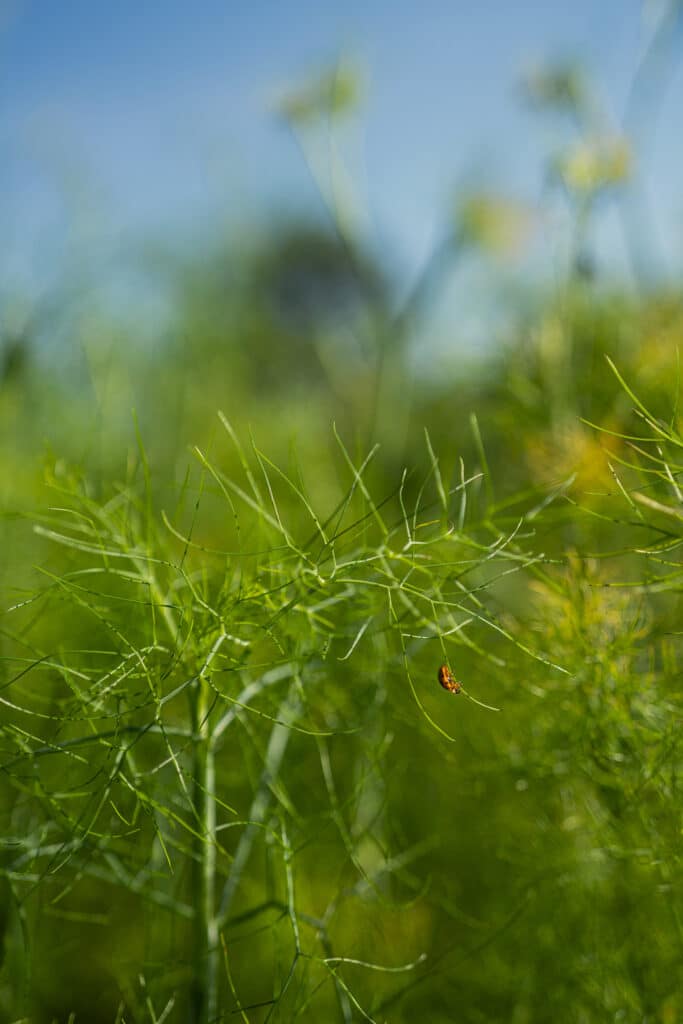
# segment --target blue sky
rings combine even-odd
[[[295,211],[315,202],[314,191],[299,152],[272,112],[273,96],[346,53],[363,69],[366,97],[361,113],[339,142],[370,233],[410,268],[423,259],[459,185],[477,182],[533,202],[541,192],[543,161],[553,144],[548,122],[530,114],[520,101],[517,84],[524,67],[547,58],[579,57],[589,69],[605,106],[618,124],[651,21],[663,4],[636,0],[575,0],[571,5],[537,0],[424,1],[242,2],[227,0],[98,3],[79,0],[0,0],[0,216],[3,222],[2,287],[38,288],[67,261],[126,246],[127,239],[157,234],[186,236],[222,219],[235,224],[274,209]],[[675,274],[682,262],[683,193],[679,171],[683,147],[680,119],[683,78],[677,65],[669,79],[639,167],[652,221],[652,237],[666,269]],[[606,218],[603,243],[608,257],[619,264],[619,234]]]

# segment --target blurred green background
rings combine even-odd
[[[547,11],[545,5],[403,5],[314,12],[305,5],[160,9],[6,6],[0,39],[6,58],[0,354],[2,952],[0,1015],[8,1021],[246,1021],[675,1022],[683,1020],[679,621],[681,508],[680,475],[681,195],[677,172],[682,8],[675,0]],[[207,769],[205,739],[228,712],[236,716]],[[447,660],[466,691],[452,697],[435,680]],[[201,988],[215,954],[216,1004]]]

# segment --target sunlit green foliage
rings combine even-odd
[[[408,294],[397,294],[390,269],[339,219],[334,225],[280,223],[245,247],[209,244],[201,259],[158,259],[153,270],[172,293],[170,325],[156,344],[138,344],[113,322],[61,311],[79,345],[61,377],[39,346],[42,329],[5,340],[0,398],[3,521],[0,651],[3,960],[0,1012],[7,1021],[252,1021],[634,1022],[680,1020],[683,952],[680,769],[681,422],[678,350],[683,334],[683,307],[677,294],[610,287],[582,263],[595,202],[626,185],[627,149],[611,134],[589,151],[597,114],[587,82],[572,66],[528,82],[535,103],[573,115],[578,131],[561,169],[578,237],[563,281],[519,302],[507,342],[465,365],[455,343],[452,358],[416,368],[413,348],[444,278],[466,260],[516,251],[535,219],[523,205],[482,192],[462,197],[431,260]],[[295,96],[284,111],[295,133],[350,110],[358,92],[353,72],[343,66]],[[463,686],[458,695],[440,689],[435,674],[447,662]]]

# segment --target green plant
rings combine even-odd
[[[295,460],[286,474],[254,446],[248,460],[227,420],[221,420],[242,464],[239,482],[198,450],[199,471],[187,475],[172,515],[154,509],[151,474],[142,448],[130,481],[109,497],[94,495],[85,480],[60,472],[53,479],[57,505],[35,528],[62,550],[60,563],[42,567],[47,586],[14,602],[6,614],[3,744],[4,865],[34,973],[28,985],[39,994],[42,956],[59,965],[39,937],[75,922],[90,935],[121,1020],[212,1019],[266,1005],[265,1019],[321,1018],[367,1016],[389,991],[397,973],[419,969],[431,941],[420,881],[408,866],[427,857],[434,841],[428,827],[419,838],[397,812],[392,749],[396,733],[438,746],[452,739],[435,670],[442,661],[501,664],[504,647],[525,659],[533,652],[511,634],[486,596],[543,560],[523,553],[523,516],[497,518],[481,471],[447,485],[427,437],[428,471],[419,485],[404,474],[397,491],[375,501],[370,491],[372,452],[357,466],[339,439],[338,493],[311,496]],[[398,911],[416,924],[369,953],[362,920],[395,919]],[[82,1015],[89,995],[63,965],[64,1008]],[[456,719],[481,702],[476,687],[465,681]]]

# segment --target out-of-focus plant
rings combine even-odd
[[[556,166],[557,172],[569,190],[588,199],[596,198],[605,189],[619,185],[628,180],[632,158],[630,148],[625,139],[620,137],[610,138],[601,137],[596,139],[583,141],[557,158]]]
[[[532,211],[518,202],[490,193],[469,193],[458,204],[455,232],[456,238],[465,246],[473,246],[495,256],[510,257],[517,256],[528,239],[533,226],[534,217]]]
[[[578,62],[561,63],[532,66],[522,77],[521,84],[524,98],[540,110],[554,110],[568,113],[581,120],[593,106],[592,92],[588,84],[584,70]]]
[[[283,117],[299,126],[319,117],[335,118],[352,113],[357,109],[363,98],[362,76],[359,67],[348,59],[339,60],[334,67],[325,69],[302,86],[289,91],[279,102],[279,108]]]

